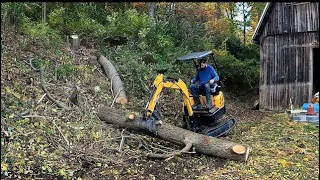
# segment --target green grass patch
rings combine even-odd
[[[244,163],[234,161],[230,161],[220,169],[210,175],[204,175],[203,178],[212,178],[217,179],[222,177],[231,178],[238,177],[242,179],[318,179],[319,173],[319,126],[315,124],[305,123],[299,123],[290,121],[284,114],[277,114],[263,119],[262,121],[251,125],[251,128],[240,136],[236,135],[232,135],[232,141],[239,142],[243,142],[251,147],[251,152],[248,161]]]

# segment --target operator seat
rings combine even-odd
[[[211,91],[211,95],[215,96],[218,95],[221,90],[221,86],[217,84],[213,85],[210,89]],[[200,88],[200,93],[199,94],[204,96],[205,95],[204,90],[204,88]]]
[[[220,86],[216,84],[213,88],[209,88],[211,89],[211,93],[213,96],[218,95],[221,90],[221,86]]]

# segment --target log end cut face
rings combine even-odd
[[[123,97],[118,97],[116,100],[116,102],[122,104],[122,105],[127,103],[127,98]]]
[[[237,153],[238,154],[245,154],[246,152],[246,147],[242,145],[236,145],[232,147],[233,152]]]

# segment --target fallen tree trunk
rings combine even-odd
[[[123,87],[123,84],[115,68],[112,64],[106,57],[102,56],[100,56],[100,57],[98,60],[99,63],[103,68],[108,78],[110,79],[111,83],[111,89],[113,93],[115,100],[116,103],[125,104],[127,103],[127,99],[126,94]]]
[[[114,124],[121,127],[125,127],[129,129],[138,130],[152,131],[155,135],[163,139],[179,145],[185,145],[184,150],[189,149],[191,144],[193,148],[194,147],[196,152],[200,153],[228,159],[244,161],[248,160],[249,151],[249,147],[244,146],[237,143],[203,135],[165,123],[163,123],[160,125],[154,125],[152,128],[152,125],[145,121],[135,117],[133,118],[131,113],[125,111],[104,106],[98,112],[98,117],[102,120],[108,123]],[[245,152],[236,152],[239,146],[243,146],[244,147],[239,149],[245,149]]]

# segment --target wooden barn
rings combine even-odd
[[[260,45],[260,70],[259,109],[266,110],[282,111],[289,108],[292,102],[293,107],[301,107],[306,102],[310,102],[314,94],[319,91],[319,85],[316,81],[316,72],[320,71],[319,64],[319,2],[292,2],[288,3],[283,2],[267,3],[253,36],[252,39],[255,43]]]

